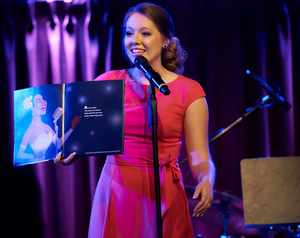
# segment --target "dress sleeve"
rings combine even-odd
[[[182,94],[183,98],[182,99],[185,106],[185,108],[186,110],[188,106],[197,99],[200,98],[205,97],[206,95],[202,87],[197,81],[187,78],[184,77],[182,81],[181,82],[182,85],[179,87],[183,90]]]
[[[202,87],[197,81],[193,80],[191,80],[191,84],[189,88],[188,89],[188,95],[190,95],[190,99],[191,101],[192,102],[197,99],[203,97],[207,96],[206,95]]]

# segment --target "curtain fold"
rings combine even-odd
[[[296,152],[295,135],[294,107],[293,102],[294,98],[293,87],[294,84],[293,79],[292,40],[291,24],[288,9],[285,1],[283,1],[282,6],[278,15],[282,16],[281,21],[278,21],[278,34],[279,50],[281,65],[280,72],[279,76],[281,77],[282,93],[285,97],[287,101],[291,102],[292,107],[289,111],[282,114],[282,120],[285,126],[281,128],[281,132],[283,139],[280,149],[280,153],[283,155],[293,156]]]
[[[206,92],[210,115],[210,137],[218,130],[227,126],[262,99],[267,93],[253,78],[245,73],[246,69],[276,82],[281,88],[281,94],[293,107],[286,112],[278,102],[268,108],[258,109],[210,145],[212,156],[217,168],[215,189],[242,198],[242,191],[240,173],[240,161],[245,158],[288,156],[300,156],[300,107],[299,84],[300,41],[299,32],[300,0],[238,0],[189,0],[185,1],[159,0],[153,2],[167,9],[175,22],[175,33],[189,54],[185,67],[185,75],[200,82]],[[13,151],[13,90],[49,84],[90,81],[106,71],[125,68],[127,65],[122,58],[121,35],[121,24],[125,12],[138,1],[120,0],[108,1],[80,1],[69,3],[60,1],[49,3],[44,2],[18,3],[0,3],[0,53],[1,91],[3,106],[3,114],[1,118],[1,131],[4,135],[5,141],[1,145],[2,157],[0,166],[12,165]],[[81,157],[71,166],[54,165],[51,161],[22,167],[14,168],[17,172],[30,176],[39,188],[40,209],[44,238],[62,237],[75,238],[87,237],[90,211],[95,188],[105,160],[105,156]],[[222,234],[222,223],[213,222],[204,216],[200,219],[192,218],[195,235],[200,234],[204,237],[217,238]],[[184,163],[182,170],[186,185],[196,185]],[[245,231],[230,224],[229,231],[233,236]],[[183,147],[179,160],[185,159],[186,155]],[[215,222],[220,219],[219,214],[213,214]],[[285,237],[281,231],[276,237]]]

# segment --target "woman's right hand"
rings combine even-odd
[[[71,154],[66,158],[63,158],[61,154],[62,153],[58,153],[56,157],[55,159],[54,157],[54,163],[57,164],[62,163],[60,164],[66,165],[70,165],[75,162],[75,160],[78,158],[75,158],[76,152],[74,152]]]

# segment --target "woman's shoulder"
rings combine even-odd
[[[173,82],[175,82],[175,85],[174,85],[176,89],[181,91],[185,93],[185,95],[197,95],[197,97],[202,97],[206,96],[206,95],[203,88],[198,81],[195,80],[182,75],[179,75],[177,79]]]
[[[52,132],[53,136],[55,134],[53,130],[49,125],[44,123],[43,125],[45,129],[47,134],[50,132]]]
[[[124,79],[125,79],[126,74],[126,70],[124,69],[122,70],[115,70],[109,71],[98,76],[95,80],[95,81],[106,80]]]
[[[188,88],[190,87],[195,88],[193,87],[200,88],[202,89],[202,87],[199,82],[191,78],[185,77],[187,76],[179,75],[177,79],[176,78],[177,83],[182,85],[182,87],[188,87]]]

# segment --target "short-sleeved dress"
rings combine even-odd
[[[119,79],[125,81],[125,110],[124,143],[124,154],[107,156],[95,193],[90,219],[89,238],[153,238],[157,237],[157,228],[155,196],[152,138],[152,133],[148,121],[148,112],[147,103],[149,86],[134,82],[127,74],[127,70],[109,71],[95,79],[104,80]],[[178,164],[178,159],[182,142],[184,116],[187,107],[195,100],[206,95],[198,82],[178,74],[178,78],[168,84],[171,94],[166,96],[156,90],[158,121],[158,154],[160,167],[161,199],[162,220],[164,238],[192,238],[193,234],[186,195],[184,190],[182,177]]]

